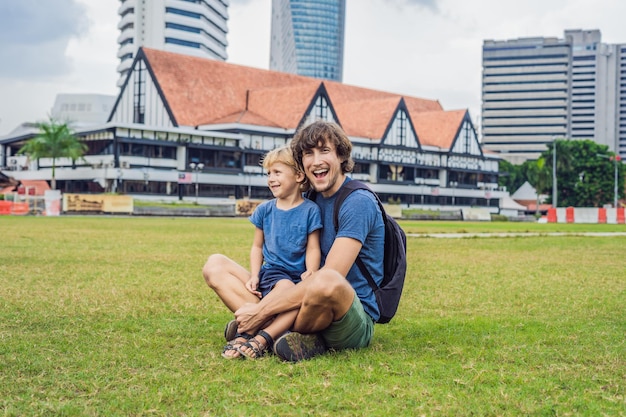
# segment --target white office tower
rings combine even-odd
[[[123,84],[138,49],[144,47],[223,61],[227,60],[227,25],[229,0],[120,0],[121,4],[118,10],[120,17],[118,27],[120,34],[118,38],[119,48],[117,56],[120,60],[117,70],[120,74],[118,86]]]
[[[626,48],[622,45],[602,44],[600,30],[566,30],[563,39],[551,38],[524,38],[502,41],[486,40],[483,45],[482,108],[483,131],[482,140],[486,149],[498,152],[510,162],[519,163],[527,159],[536,159],[554,139],[590,139],[607,146],[610,150],[626,157],[626,57]]]

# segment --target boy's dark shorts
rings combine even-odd
[[[295,285],[301,281],[300,273],[286,270],[278,268],[271,268],[263,269],[263,267],[259,273],[259,290],[264,298],[271,290],[272,290],[278,281],[283,280],[287,280],[292,281]]]

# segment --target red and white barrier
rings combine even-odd
[[[547,217],[548,223],[596,223],[619,224],[625,224],[625,208],[582,208],[568,207],[566,208],[552,208],[548,210]]]

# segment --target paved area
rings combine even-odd
[[[521,232],[519,233],[428,233],[422,234],[410,233],[406,236],[415,237],[444,238],[497,238],[520,237],[530,237],[553,236],[579,236],[602,237],[622,237],[626,236],[626,232],[581,232],[577,233],[555,232],[544,233],[526,232]]]

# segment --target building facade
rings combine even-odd
[[[66,94],[62,93],[57,95],[53,106],[50,113],[51,117],[56,120],[69,122],[72,126],[77,127],[81,125],[104,123],[108,118],[115,102],[116,96],[99,94]]]
[[[498,187],[498,156],[483,151],[467,110],[445,111],[437,101],[356,87],[330,81],[247,67],[185,55],[142,48],[135,59],[128,77],[121,89],[107,122],[101,125],[77,129],[76,133],[89,148],[85,157],[77,161],[59,159],[55,161],[57,186],[62,192],[79,193],[113,192],[164,199],[194,199],[196,193],[202,199],[272,198],[260,162],[266,152],[289,142],[299,128],[319,119],[335,122],[342,127],[352,142],[355,167],[350,177],[367,182],[383,201],[433,209],[471,207],[487,208],[491,212],[498,212],[500,199],[509,194]],[[38,132],[30,128],[0,139],[0,171],[18,180],[51,180],[53,161],[49,159],[31,160],[17,151]]]
[[[546,145],[557,139],[591,139],[607,146],[612,150],[626,157],[626,107],[621,107],[625,99],[626,91],[621,85],[626,74],[622,65],[622,51],[619,45],[602,44],[600,30],[566,30],[563,38],[524,38],[501,41],[487,40],[483,42],[482,107],[482,140],[486,149],[502,153],[502,157],[514,163],[520,163],[528,159],[536,159],[546,149]]]
[[[123,84],[139,47],[145,47],[191,55],[223,61],[227,60],[227,25],[229,0],[120,0],[121,4],[118,10],[120,18],[118,25],[120,32],[118,39],[119,48],[117,55],[120,61],[117,69],[120,74],[118,86]]]
[[[344,39],[345,27],[345,0],[272,0],[272,13],[270,59],[270,69],[304,76],[341,82],[343,75]]]

